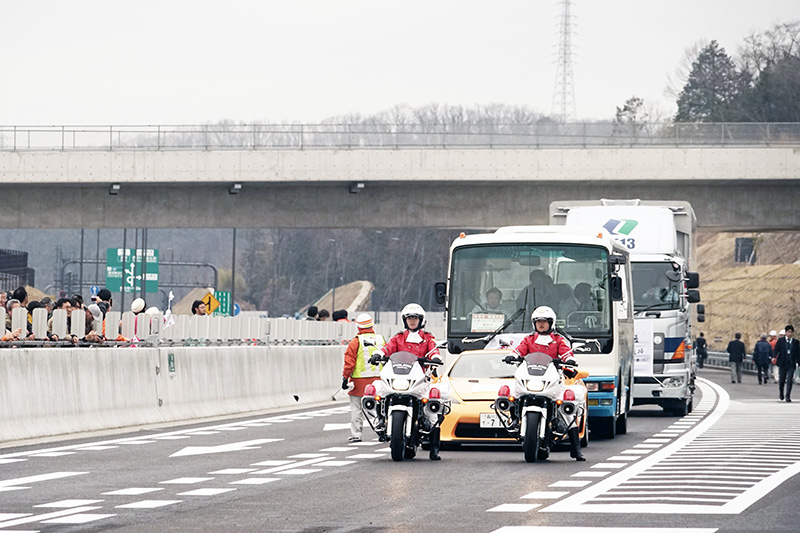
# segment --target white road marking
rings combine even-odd
[[[317,466],[345,466],[347,465],[356,463],[356,461],[340,460],[332,460],[323,462],[317,464]]]
[[[266,460],[256,463],[252,463],[251,466],[281,466],[297,462],[296,461],[290,460]]]
[[[275,481],[278,481],[282,478],[247,478],[229,483],[230,484],[255,485],[259,485],[264,484]]]
[[[316,458],[298,462],[293,462],[290,464],[283,466],[277,466],[273,468],[266,469],[257,471],[252,473],[257,475],[266,474],[276,473],[287,470],[310,465],[328,460],[326,456],[321,458]]]
[[[350,429],[350,423],[326,423],[323,428],[323,431],[332,431]]]
[[[135,488],[129,488],[123,489],[102,493],[102,495],[138,495],[165,490],[162,488]]]
[[[297,475],[303,475],[321,471],[318,469],[305,469],[297,468],[295,469],[288,469],[280,472],[280,474]]]
[[[345,457],[348,459],[362,459],[381,458],[385,457],[385,454],[380,454],[374,453],[376,454],[358,454],[352,455]]]
[[[179,493],[176,495],[183,496],[211,496],[233,491],[238,490],[234,488],[205,488],[203,489],[197,489],[190,491]]]
[[[526,494],[520,498],[523,499],[558,499],[564,496],[569,494],[569,492],[563,491],[537,491]]]
[[[155,508],[162,507],[175,504],[183,502],[180,500],[142,500],[142,501],[125,504],[116,506],[116,508],[145,508],[150,509]]]
[[[183,477],[181,478],[176,478],[171,480],[161,481],[160,484],[193,484],[211,480],[216,479],[212,477]]]
[[[25,490],[30,489],[30,487],[16,486],[12,487],[0,487],[0,492],[8,492],[18,490]]]
[[[70,500],[63,500],[44,504],[34,505],[34,507],[57,508],[66,508],[83,506],[95,504],[103,502],[105,500],[89,500],[74,499]]]
[[[628,456],[613,456],[606,459],[608,461],[630,461],[639,459],[638,457]]]
[[[294,459],[309,459],[318,457],[322,457],[329,456],[329,454],[323,453],[301,453],[299,454],[292,455],[287,458]]]
[[[329,447],[331,448],[326,448],[319,451],[323,452],[347,452],[352,451],[352,448],[346,447]]]
[[[617,469],[622,468],[628,466],[624,463],[620,462],[615,463],[611,463],[605,462],[607,463],[597,463],[589,468],[608,469]]]
[[[149,440],[134,440],[126,442],[121,442],[118,444],[125,445],[138,445],[151,444],[156,442],[157,441]]]
[[[258,449],[263,444],[281,441],[284,439],[257,439],[255,440],[245,441],[214,446],[190,446],[172,454],[168,457],[175,457],[232,452],[246,450]]]
[[[503,504],[487,510],[487,512],[528,512],[540,506],[542,504]]]
[[[374,446],[382,444],[381,442],[377,441],[365,441],[361,442],[355,442],[348,445],[349,446],[357,447],[368,446]]]
[[[675,441],[625,469],[579,492],[541,510],[547,512],[698,514],[739,514],[783,483],[800,472],[800,450],[795,449],[800,427],[800,421],[777,409],[767,413],[754,411],[749,402],[732,402],[724,389],[706,380],[699,380],[705,403],[710,404],[716,402],[717,406],[705,419]],[[766,434],[770,435],[770,449],[764,452],[761,437]]]
[[[191,436],[200,436],[215,435],[220,433],[220,431],[193,431],[188,434]]]
[[[82,514],[71,515],[54,519],[42,521],[42,523],[63,524],[82,524],[98,520],[115,516],[115,514],[100,514],[80,513]]]
[[[8,527],[51,519],[73,514],[100,509],[102,507],[90,506],[85,507],[78,507],[44,514],[38,515],[32,515],[22,518],[0,522],[0,529],[4,529]]]
[[[188,435],[168,435],[164,436],[154,437],[155,440],[174,440],[187,439],[191,437]]]
[[[113,445],[103,446],[97,445],[99,446],[89,446],[78,448],[77,451],[100,451],[117,448],[120,446],[118,446]]]
[[[47,452],[31,454],[30,457],[57,457],[75,454],[77,452],[69,451],[62,452]]]
[[[248,473],[258,469],[252,468],[231,468],[210,472],[207,474],[214,475],[234,475]]]
[[[0,522],[1,522],[5,521],[32,515],[31,514],[31,513],[0,513]]]
[[[53,472],[55,473],[44,474],[5,480],[0,480],[0,487],[12,487],[26,484],[63,478],[88,474],[88,472]]]
[[[580,487],[584,487],[592,483],[591,481],[583,480],[561,480],[548,486],[558,488]]]
[[[610,472],[606,471],[584,471],[582,472],[578,472],[571,475],[571,477],[589,477],[596,478],[603,477],[607,476]]]
[[[19,462],[27,461],[29,459],[25,459],[17,458],[15,459],[0,459],[0,464],[8,464],[12,463]]]

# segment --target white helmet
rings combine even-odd
[[[359,329],[369,329],[373,327],[374,323],[373,319],[369,314],[365,313],[361,313],[356,317],[355,322]]]
[[[546,333],[550,333],[552,330],[556,320],[556,314],[553,309],[547,306],[540,306],[535,309],[531,316],[532,327],[533,326],[535,331],[535,322],[538,320],[545,320],[549,323],[549,327]]]
[[[769,332],[769,336],[775,337],[776,335],[777,337],[777,332],[776,330],[772,330]]]
[[[420,330],[424,327],[425,323],[425,312],[423,308],[418,304],[414,303],[410,303],[403,308],[401,312],[401,317],[403,321],[405,328],[409,329],[406,319],[410,316],[415,316],[419,317],[420,321],[418,328],[414,331]]]

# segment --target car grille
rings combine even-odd
[[[456,427],[455,432],[455,436],[459,438],[490,439],[508,439],[513,437],[503,428],[481,428],[479,424],[469,423],[459,423]]]

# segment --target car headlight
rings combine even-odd
[[[546,383],[542,380],[536,380],[532,379],[527,381],[526,386],[529,391],[534,392],[538,392],[543,391]]]
[[[392,388],[397,391],[406,391],[409,389],[410,383],[408,379],[402,378],[398,378],[393,380],[392,384]]]

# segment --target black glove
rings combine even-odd
[[[577,361],[571,358],[565,361],[564,364],[577,367],[578,365]]]
[[[349,387],[348,379],[347,377],[343,377],[342,379],[342,383],[341,387],[343,390],[347,390]]]
[[[380,355],[378,354],[374,354],[369,358],[369,363],[372,365],[376,365],[380,363],[382,359]]]
[[[431,359],[431,363],[440,365],[444,363],[443,362],[439,357],[434,357]]]
[[[518,360],[517,356],[513,355],[508,355],[502,360],[507,364],[514,364],[518,362]]]

